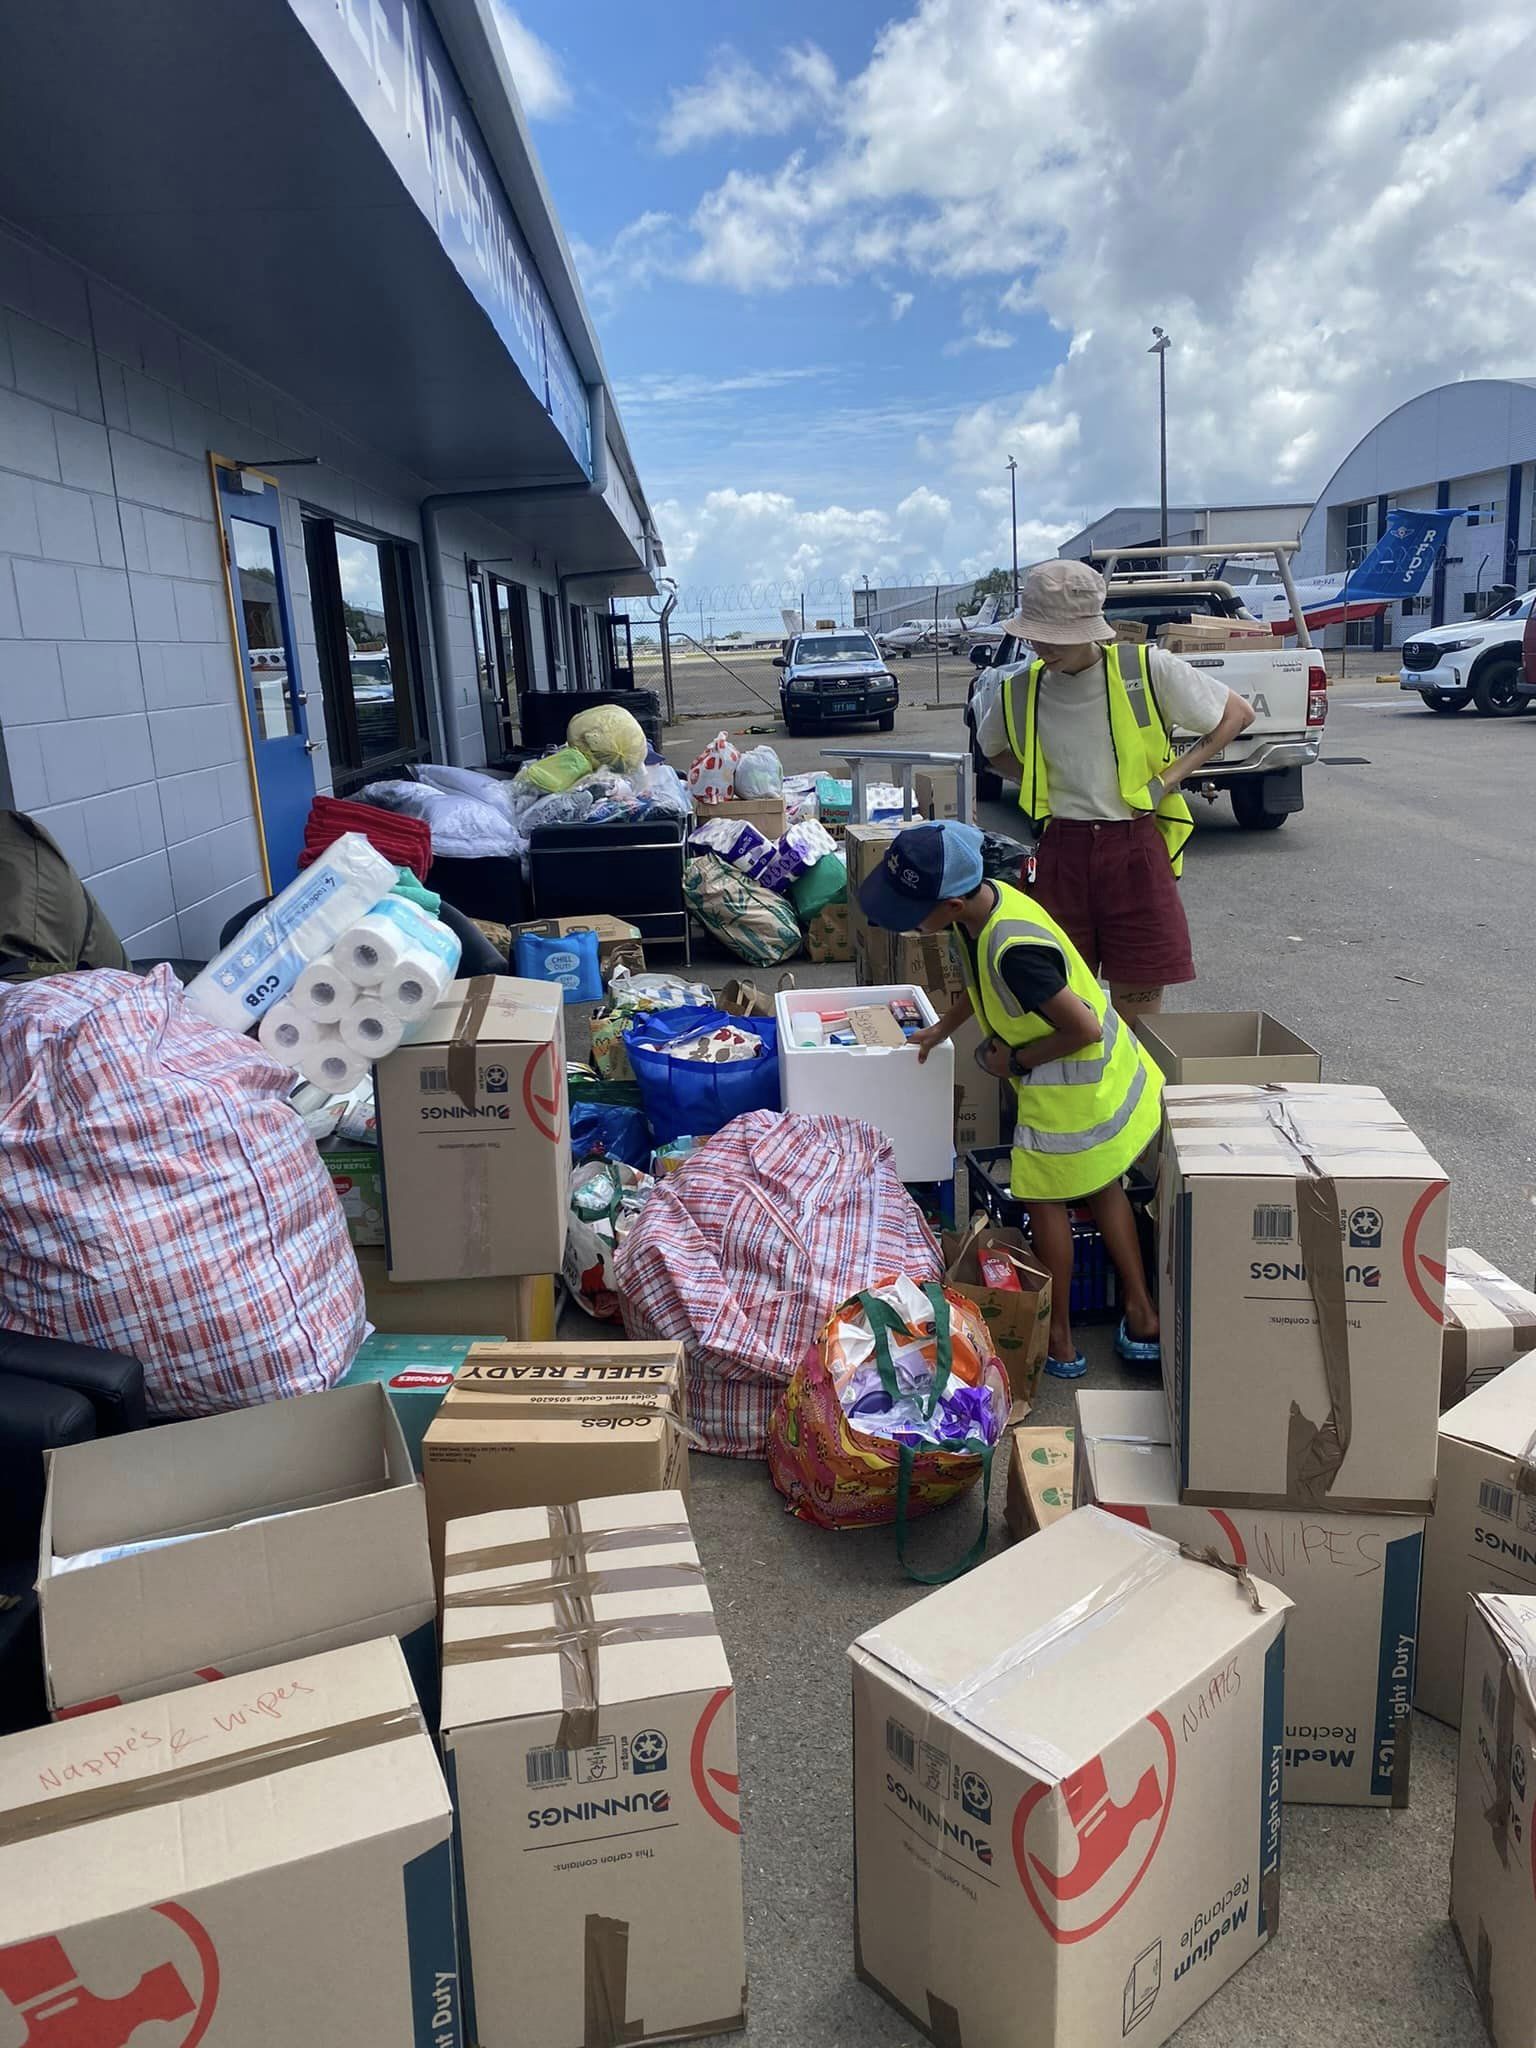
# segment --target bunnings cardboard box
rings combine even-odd
[[[1279,1901],[1285,1597],[1270,1587],[1181,1557],[1175,1545],[1092,1508],[1073,1513],[863,1636],[853,1647],[856,1964],[860,1974],[933,2041],[980,2048],[1081,2048],[1133,2036],[1138,2048],[1161,2043],[1275,1933]]]
[[[1408,1803],[1410,1750],[1407,1725],[1413,1698],[1420,1572],[1425,1524],[1421,1518],[1181,1505],[1178,1500],[1166,1405],[1161,1390],[1077,1392],[1077,1497],[1244,1570],[1256,1571],[1295,1602],[1286,1624],[1285,1798],[1292,1801],[1401,1807]]]
[[[1051,1300],[1051,1279],[1020,1232],[981,1221],[963,1233],[945,1232],[942,1242],[946,1262],[945,1283],[976,1304],[980,1309],[1006,1373],[1015,1402],[1033,1399],[1048,1347]],[[982,1270],[982,1258],[995,1262],[1019,1285],[992,1284]]]
[[[1536,2041],[1536,1890],[1532,1881],[1532,1846],[1536,1839],[1536,1775],[1529,1763],[1536,1750],[1536,1699],[1531,1675],[1536,1666],[1536,1598],[1485,1594],[1469,1603],[1451,1878],[1451,1919],[1473,1980],[1478,2004],[1494,2048],[1531,2048]]]
[[[476,1343],[497,1343],[497,1336],[402,1335],[375,1331],[365,1342],[340,1384],[346,1386],[376,1383],[385,1387],[417,1473],[421,1471],[421,1448],[424,1435],[455,1375]]]
[[[570,1160],[565,1104],[564,992],[556,983],[488,976],[452,984],[417,1036],[376,1065],[375,1088],[387,1201],[387,1254],[390,1279],[422,1281],[553,1273],[560,1269],[566,1231]]]
[[[388,1635],[404,1637],[420,1691],[430,1691],[435,1660],[435,1605],[422,1492],[387,1395],[377,1385],[343,1388],[61,1448],[50,1453],[38,1580],[50,1704],[59,1714],[80,1712],[258,1668],[282,1658]]]
[[[1377,1089],[1285,1083],[1260,1087],[1174,1086],[1166,1091],[1159,1211],[1164,1380],[1172,1415],[1181,1498],[1199,1504],[1329,1508],[1337,1512],[1424,1514],[1433,1502],[1448,1201],[1446,1175]]]
[[[354,1247],[383,1247],[385,1240],[385,1219],[382,1156],[377,1147],[369,1145],[348,1145],[330,1142],[318,1148],[346,1216],[348,1235]]]
[[[466,1941],[466,2031],[482,2047],[664,2040],[742,2028],[746,2004],[735,1695],[681,1495],[665,1491],[452,1520],[447,1531],[442,1742],[455,1800]]]
[[[787,816],[785,802],[782,796],[759,798],[734,797],[716,803],[695,799],[696,823],[701,826],[716,818],[724,818],[739,823],[751,824],[767,838],[781,839],[787,828]]]
[[[492,1331],[505,1342],[546,1341],[553,1338],[556,1319],[556,1289],[553,1275],[523,1275],[481,1279],[405,1282],[390,1279],[383,1249],[357,1248],[358,1265],[364,1281],[366,1313],[377,1330],[394,1333],[430,1334],[451,1327]]]
[[[1073,1511],[1074,1431],[1073,1427],[1024,1427],[1013,1431],[1010,1453],[1006,1502],[1006,1523],[1016,1540],[1023,1540]]]
[[[106,1710],[86,1720],[36,1728],[0,1741],[0,2038],[30,2048],[267,2047],[302,2037],[332,2048],[457,2048],[461,2040],[447,1788],[397,1644],[378,1639]]]
[[[913,783],[914,795],[918,810],[923,818],[932,820],[955,819],[959,817],[959,769],[951,768],[916,772]]]
[[[599,1343],[475,1346],[459,1371],[424,1439],[422,1461],[434,1558],[441,1558],[442,1533],[449,1520],[499,1509],[569,1503],[581,1498],[687,1488],[686,1381],[681,1344]]]
[[[1169,1081],[1176,1084],[1298,1082],[1321,1081],[1321,1054],[1299,1035],[1263,1012],[1202,1013],[1190,1012],[1162,1012],[1143,1019],[1137,1033]]]
[[[1426,1532],[1416,1706],[1453,1726],[1457,1720],[1469,1595],[1486,1592],[1536,1593],[1536,1356],[1523,1357],[1440,1417],[1438,1482],[1435,1511]]]
[[[1479,1254],[1464,1247],[1447,1252],[1442,1360],[1441,1404],[1443,1410],[1464,1399],[1526,1352],[1536,1349],[1536,1294],[1517,1285]]]

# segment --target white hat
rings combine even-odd
[[[1090,564],[1073,558],[1042,562],[1029,569],[1022,586],[1019,612],[1005,624],[1004,631],[1020,639],[1059,646],[1112,641],[1116,632],[1102,613],[1107,590],[1104,578]]]

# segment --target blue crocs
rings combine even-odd
[[[1087,1371],[1087,1359],[1080,1351],[1073,1360],[1060,1360],[1047,1355],[1044,1366],[1044,1372],[1048,1375],[1061,1380],[1074,1381],[1083,1377]]]
[[[1115,1337],[1115,1347],[1118,1354],[1126,1362],[1139,1365],[1156,1366],[1160,1364],[1160,1341],[1156,1339],[1137,1339],[1130,1334],[1126,1320],[1123,1316]]]

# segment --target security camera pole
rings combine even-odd
[[[1148,352],[1157,354],[1159,361],[1159,429],[1160,451],[1160,545],[1166,550],[1169,536],[1168,519],[1167,442],[1166,404],[1166,354],[1171,341],[1162,327],[1154,326],[1152,330],[1155,340]]]

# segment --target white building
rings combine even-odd
[[[489,0],[142,0],[130,7],[54,0],[8,11],[0,69],[0,802],[35,814],[65,847],[133,956],[209,957],[225,919],[291,875],[314,793],[347,793],[418,758],[476,765],[516,741],[528,694],[611,680],[607,598],[650,591],[659,548],[569,252],[533,153]]]
[[[1379,539],[1390,508],[1465,507],[1469,516],[1454,523],[1441,558],[1420,596],[1390,606],[1376,619],[1352,622],[1347,644],[1383,648],[1398,644],[1417,627],[1442,624],[1481,612],[1500,588],[1508,595],[1529,587],[1536,531],[1531,462],[1536,458],[1536,379],[1474,379],[1433,389],[1398,407],[1359,441],[1331,477],[1306,523],[1295,569],[1300,577],[1342,572],[1356,565]],[[1345,628],[1333,628],[1328,644],[1342,644]]]

